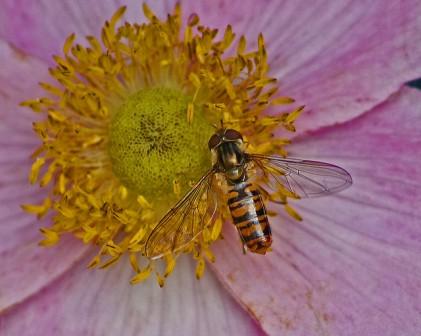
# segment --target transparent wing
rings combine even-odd
[[[286,189],[300,198],[306,198],[324,196],[338,192],[348,187],[352,184],[352,179],[349,173],[342,168],[328,163],[308,160],[286,158],[256,154],[247,154],[250,161],[255,163],[256,168],[260,171],[259,173],[267,187],[273,190]]]
[[[205,227],[212,222],[217,208],[217,200],[216,193],[212,190],[214,182],[215,173],[214,169],[210,169],[192,188],[174,207],[170,209],[153,230],[147,239],[145,246],[145,255],[150,258],[154,259],[159,258],[166,254],[174,252],[183,248],[202,232]]]

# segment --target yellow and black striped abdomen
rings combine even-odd
[[[249,181],[245,181],[229,186],[228,205],[235,225],[243,242],[251,252],[262,254],[266,254],[266,253],[272,242],[271,231],[266,213],[266,211],[262,197],[258,189],[253,186]]]

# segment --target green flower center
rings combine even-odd
[[[174,199],[174,182],[179,182],[182,194],[189,189],[189,183],[197,181],[211,166],[211,159],[207,144],[209,138],[214,131],[199,107],[195,106],[195,113],[191,124],[187,119],[187,108],[191,98],[177,89],[160,87],[143,89],[129,97],[118,109],[112,119],[110,129],[109,155],[110,155],[114,173],[128,189],[145,196],[153,201],[169,201]]]

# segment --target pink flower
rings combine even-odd
[[[298,223],[282,214],[271,220],[274,236],[273,252],[265,256],[243,255],[233,226],[224,225],[224,239],[212,246],[217,261],[199,282],[193,277],[194,267],[188,259],[182,259],[162,290],[153,279],[132,288],[127,284],[132,272],[125,262],[103,272],[84,269],[95,252],[70,237],[51,250],[38,247],[38,228],[44,225],[21,211],[20,204],[40,202],[44,197],[37,188],[28,186],[27,175],[31,164],[30,155],[39,143],[31,130],[34,114],[17,106],[20,101],[43,94],[36,83],[48,80],[47,67],[69,33],[74,32],[79,36],[98,35],[100,28],[119,6],[113,2],[54,1],[44,0],[35,2],[5,0],[0,11],[0,117],[1,203],[0,334],[9,335],[135,335],[246,334],[297,335],[417,335],[421,329],[421,233],[419,205],[421,201],[419,159],[421,155],[421,92],[403,86],[404,82],[421,76],[421,4],[417,1],[318,1],[310,6],[308,1],[231,1],[182,3],[184,14],[198,13],[203,23],[212,27],[223,27],[232,23],[235,32],[244,33],[250,41],[255,41],[259,32],[263,33],[267,44],[271,74],[280,79],[282,92],[306,105],[306,111],[297,122],[297,135],[288,149],[292,156],[321,160],[337,164],[347,169],[354,178],[354,186],[343,193],[327,198],[297,201],[293,204],[304,220]],[[139,1],[129,1],[127,20],[142,21]],[[174,3],[154,4],[150,5],[161,18],[172,10]]]

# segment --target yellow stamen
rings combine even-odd
[[[41,228],[40,230],[43,235],[44,235],[44,239],[38,243],[40,244],[38,245],[46,247],[53,246],[59,241],[59,237],[58,233],[51,230],[49,230],[45,228]]]
[[[173,271],[175,267],[176,263],[175,259],[171,253],[166,255],[165,256],[166,268],[164,273],[164,277],[168,277]]]
[[[94,268],[98,266],[100,262],[100,258],[98,254],[97,256],[94,257],[88,265],[87,267],[90,268]]]
[[[136,284],[145,280],[149,277],[152,272],[152,268],[151,265],[147,265],[149,266],[147,267],[136,274],[130,281],[130,282],[132,285]]]
[[[194,105],[192,103],[188,103],[187,112],[187,120],[189,124],[191,124],[193,120],[194,110]]]
[[[158,284],[161,288],[164,287],[165,282],[165,278],[160,275],[160,274],[156,272],[156,277]]]
[[[180,198],[181,194],[181,189],[180,184],[178,180],[174,180],[173,183],[173,188],[174,194],[178,197],[176,198]]]
[[[196,278],[199,279],[203,276],[205,269],[205,260],[202,258],[200,258],[197,263],[195,274],[196,274]]]
[[[20,104],[44,116],[44,120],[33,123],[33,128],[42,143],[32,154],[34,161],[29,174],[29,182],[45,188],[48,194],[41,205],[22,205],[23,210],[40,218],[51,212],[53,220],[50,226],[41,230],[43,238],[39,245],[48,246],[57,244],[63,234],[71,234],[85,243],[97,245],[99,250],[88,266],[106,268],[122,259],[127,253],[135,275],[131,280],[132,284],[141,282],[155,273],[160,287],[175,268],[177,255],[184,252],[191,254],[197,262],[196,278],[203,277],[206,260],[213,262],[215,258],[211,250],[214,241],[221,238],[222,225],[229,215],[221,202],[216,220],[181,250],[167,251],[159,261],[146,260],[146,268],[144,255],[146,241],[160,219],[212,165],[206,142],[214,131],[213,125],[235,128],[244,135],[249,149],[261,153],[286,155],[285,147],[290,141],[272,136],[280,129],[295,130],[294,123],[302,111],[302,107],[270,116],[263,113],[266,108],[294,103],[293,98],[277,96],[276,80],[268,76],[267,52],[263,36],[259,34],[256,51],[247,51],[247,42],[244,36],[238,39],[236,53],[226,53],[236,38],[231,25],[227,25],[221,37],[217,30],[200,25],[200,18],[193,13],[183,25],[180,5],[176,6],[173,13],[162,22],[145,3],[142,11],[149,22],[141,24],[120,23],[127,7],[120,7],[102,28],[100,38],[86,36],[87,44],[76,44],[76,34],[70,34],[64,42],[62,55],[53,56],[56,66],[50,69],[51,76],[56,80],[57,84],[39,83],[48,96],[25,101]],[[287,198],[297,198],[289,190],[280,188],[276,193],[263,192],[265,199],[283,203],[288,214],[297,219],[301,218],[287,203]],[[158,271],[158,264],[163,262],[166,267],[162,276]]]
[[[304,106],[301,106],[299,107],[290,113],[288,115],[285,120],[285,123],[289,124],[293,123],[302,112],[304,110]]]
[[[277,98],[276,98],[271,101],[272,105],[279,105],[290,104],[295,102],[295,100],[289,97],[279,97]]]
[[[219,237],[221,233],[222,227],[222,220],[221,218],[217,218],[215,221],[214,225],[213,225],[210,239],[213,241],[217,240]]]
[[[22,205],[22,209],[31,214],[37,215],[38,218],[41,218],[50,210],[52,203],[50,198],[46,198],[42,204],[40,205]]]
[[[29,181],[32,185],[33,184],[37,181],[39,173],[40,170],[45,163],[46,162],[45,158],[41,157],[40,157],[36,159],[36,160],[32,165],[29,177]]]
[[[290,205],[286,204],[285,203],[284,207],[286,211],[290,216],[298,221],[302,221],[302,218]]]

